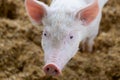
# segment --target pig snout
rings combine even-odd
[[[61,72],[59,68],[54,64],[48,64],[46,65],[45,65],[43,69],[45,70],[43,71],[47,74],[45,75],[56,76],[57,76],[61,74]]]
[[[62,74],[62,70],[67,63],[67,62],[73,57],[69,56],[70,55],[66,53],[66,55],[64,51],[62,52],[63,51],[54,51],[56,50],[52,51],[53,52],[55,53],[53,53],[52,52],[49,56],[47,52],[45,54],[45,67],[44,65],[43,69],[46,74],[46,75],[55,76],[61,76]],[[56,52],[58,53],[56,53],[54,52]],[[69,53],[69,52],[68,51],[68,53]]]

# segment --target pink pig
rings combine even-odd
[[[26,0],[25,3],[26,9],[29,16],[32,22],[39,25],[39,24],[43,24],[44,27],[42,39],[42,47],[44,51],[45,55],[45,61],[44,72],[48,75],[56,76],[60,74],[61,74],[61,72],[66,63],[74,56],[79,48],[79,43],[82,43],[82,49],[85,49],[86,45],[85,45],[87,42],[88,51],[91,53],[94,42],[94,40],[98,33],[100,21],[101,20],[102,10],[103,7],[107,1],[108,0],[52,0],[52,2],[50,6],[48,6],[45,4],[39,1],[35,0]]]

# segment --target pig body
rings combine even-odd
[[[100,20],[101,20],[102,11],[101,11],[104,5],[107,1],[108,0],[53,0],[50,6],[51,7],[49,7],[43,3],[35,0],[26,0],[26,8],[29,15],[32,21],[33,22],[38,24],[42,23],[44,27],[42,39],[42,45],[45,55],[45,60],[46,66],[45,64],[44,71],[47,73],[45,74],[54,75],[58,75],[62,72],[61,71],[67,62],[74,56],[78,49],[79,45],[79,43],[82,43],[82,48],[84,51],[86,46],[89,48],[87,49],[90,53],[92,51],[93,43],[94,45],[94,40],[96,36],[98,33]],[[85,45],[86,44],[88,45]]]

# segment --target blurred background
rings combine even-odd
[[[29,19],[25,10],[24,0],[0,0],[0,80],[120,80],[120,0],[109,0],[109,1],[105,6],[103,10],[103,15],[102,20],[100,26],[100,31],[98,36],[95,41],[94,52],[92,53],[82,53],[79,51],[70,61],[66,66],[63,71],[63,75],[58,77],[53,77],[45,76],[45,75],[42,69],[44,64],[44,55],[41,47],[41,43],[40,43],[42,31],[41,27],[34,27],[29,20]],[[52,0],[40,0],[42,1],[49,5],[51,1]]]

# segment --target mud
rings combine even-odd
[[[43,60],[44,55],[42,50],[40,41],[41,39],[42,30],[42,26],[40,27],[34,27],[29,20],[26,12],[24,6],[24,0],[0,0],[0,80],[120,80],[120,0],[110,0],[104,8],[103,11],[103,17],[100,26],[100,31],[98,36],[95,41],[94,49],[93,53],[90,53],[78,51],[78,52],[70,61],[66,66],[63,71],[63,72],[62,76],[57,77],[45,76],[45,74],[42,69],[44,65],[44,58]],[[46,3],[49,4],[51,3],[47,2],[51,0],[46,0],[45,4]]]

